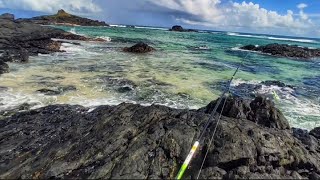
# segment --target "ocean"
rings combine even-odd
[[[232,84],[231,93],[246,98],[251,98],[258,94],[266,95],[272,100],[274,91],[281,99],[273,102],[284,114],[292,126],[307,129],[311,129],[320,125],[320,59],[313,59],[309,60],[281,58],[253,52],[240,50],[239,47],[250,44],[259,45],[278,43],[295,45],[312,48],[320,48],[320,39],[241,33],[205,31],[197,32],[171,32],[164,28],[155,28],[145,27],[127,28],[123,26],[103,27],[74,27],[58,26],[58,28],[81,35],[105,39],[107,42],[80,42],[82,45],[66,43],[62,43],[62,48],[65,52],[30,57],[30,62],[25,64],[9,63],[11,72],[0,76],[0,111],[12,109],[24,103],[30,104],[32,108],[36,108],[52,104],[77,104],[93,108],[99,105],[115,105],[123,102],[138,103],[143,105],[158,104],[178,108],[196,109],[204,106],[219,97],[238,65],[243,59],[243,63]],[[121,48],[131,46],[140,41],[144,42],[154,47],[156,51],[146,54],[131,54],[123,52]],[[63,91],[61,94],[47,95],[37,92],[44,88]],[[277,80],[289,85],[285,86],[261,83],[270,80]]]

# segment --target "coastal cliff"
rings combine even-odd
[[[0,178],[42,178],[140,178],[173,179],[188,153],[192,144],[200,133],[216,101],[207,106],[198,110],[181,110],[158,105],[146,106],[125,103],[115,106],[100,106],[94,109],[89,109],[81,106],[61,105],[54,105],[34,110],[19,113],[0,121],[0,149]],[[309,133],[299,129],[290,129],[286,120],[280,111],[275,108],[270,101],[260,97],[251,102],[236,98],[230,97],[227,102],[221,122],[218,127],[214,142],[210,149],[200,178],[223,178],[278,179],[282,178],[291,179],[307,178],[314,179],[319,179],[320,169],[320,132],[318,127]],[[215,126],[211,125],[205,135],[205,139],[186,174],[183,178],[194,178],[199,169],[201,162],[208,147],[208,141]]]
[[[70,14],[61,9],[54,15],[40,16],[31,18],[21,19],[16,20],[19,22],[31,22],[36,24],[49,25],[67,25],[90,26],[109,26],[108,24],[102,21],[93,20],[86,18],[81,17]]]

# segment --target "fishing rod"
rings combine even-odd
[[[176,179],[180,180],[183,177],[184,173],[185,172],[195,153],[199,146],[202,139],[205,134],[206,131],[214,117],[215,114],[218,108],[221,103],[223,98],[230,90],[231,84],[236,75],[240,68],[243,63],[244,59],[246,59],[250,52],[248,52],[246,56],[242,59],[239,65],[234,73],[228,82],[229,82],[228,85],[219,98],[219,99],[205,125],[202,131],[202,132],[193,145],[189,153],[181,167],[176,177]],[[216,126],[212,137],[210,143],[212,140],[214,135],[223,111],[223,108],[220,113],[220,116],[216,124]],[[201,170],[200,168],[200,170],[198,175],[198,179],[199,177]],[[224,109],[225,102],[226,104],[226,98],[223,107]],[[204,160],[201,167],[201,169],[203,165],[204,163]],[[208,151],[206,154],[207,155]]]

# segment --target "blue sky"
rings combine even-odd
[[[52,14],[62,8],[69,12],[78,15],[105,21],[112,24],[127,24],[169,27],[173,25],[178,24],[191,28],[257,33],[275,34],[297,36],[303,36],[320,38],[320,0],[253,0],[249,1],[237,0],[0,0],[0,13],[8,12],[13,13],[18,17],[29,17],[46,14]]]

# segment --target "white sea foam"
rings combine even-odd
[[[267,96],[271,99],[273,99],[273,93],[276,92],[280,99],[277,103],[277,105],[285,115],[288,120],[292,126],[302,128],[309,129],[309,130],[317,126],[320,126],[320,122],[313,120],[305,120],[306,118],[311,117],[314,119],[320,119],[320,104],[311,100],[301,97],[302,98],[297,97],[294,93],[295,93],[294,89],[287,87],[281,87],[273,85],[270,86],[262,85],[262,87],[254,91],[253,93]],[[256,81],[245,81],[241,79],[236,79],[232,82],[232,86],[237,86],[244,83],[249,84],[257,85],[262,82]]]
[[[77,32],[75,27],[71,28],[68,32],[69,32],[73,34],[80,35],[86,37],[86,35],[84,34],[80,34],[82,33]]]
[[[103,39],[108,42],[111,42],[112,40],[110,37],[106,36],[99,36],[95,38],[99,38]]]
[[[147,27],[139,26],[135,26],[135,28],[140,29],[146,29],[159,30],[163,30],[167,31],[168,29],[167,28],[155,27]]]
[[[75,45],[67,43],[62,43],[62,45],[60,49],[61,50],[65,51],[69,53],[81,52],[85,51],[84,47],[83,47],[79,45]]]
[[[308,43],[318,43],[317,41],[309,39],[293,38],[283,38],[270,36],[260,35],[241,34],[232,32],[228,32],[227,35],[232,36],[244,37],[253,38],[268,39],[272,40],[287,41],[299,42]]]
[[[73,56],[77,55],[86,56],[101,55],[101,53],[89,51],[85,48],[88,47],[90,47],[90,44],[86,45],[88,44],[83,43],[82,45],[78,45],[67,43],[62,43],[62,45],[60,49],[61,50],[65,51],[64,54]]]
[[[111,24],[108,26],[112,27],[116,27],[125,28],[127,26],[123,25],[113,25]]]
[[[69,31],[70,33],[77,34],[76,29],[75,28],[71,28]]]
[[[49,104],[49,103],[54,102],[54,97],[46,97],[42,95],[27,95],[21,92],[18,92],[12,93],[11,89],[7,91],[3,92],[0,93],[0,111],[13,109],[18,107],[18,106],[22,104],[27,103],[32,105],[32,109],[42,107]]]

